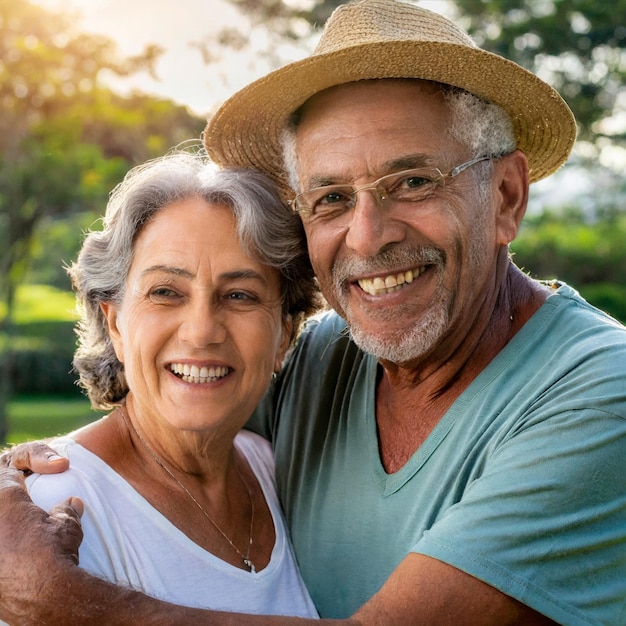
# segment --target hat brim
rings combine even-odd
[[[290,115],[312,96],[327,88],[350,82],[373,79],[410,78],[434,81],[461,88],[503,108],[511,117],[518,147],[528,157],[530,182],[535,182],[551,174],[567,160],[576,138],[576,125],[572,112],[556,90],[530,72],[509,60],[481,49],[458,44],[422,41],[394,41],[360,45],[310,57],[283,67],[248,85],[226,101],[209,121],[204,133],[204,142],[209,155],[218,164],[258,168],[270,175],[284,189],[289,188],[283,170],[281,136]]]

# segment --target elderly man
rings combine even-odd
[[[507,253],[526,209],[528,184],[552,173],[566,160],[574,140],[576,123],[555,90],[513,63],[477,48],[463,31],[437,14],[390,0],[368,0],[338,9],[329,21],[315,55],[266,76],[229,99],[206,128],[205,143],[215,161],[258,168],[272,174],[303,219],[315,272],[333,311],[310,323],[252,426],[273,440],[278,484],[300,567],[322,616],[363,624],[624,624],[626,600],[626,329],[586,303],[566,284],[534,282],[515,267]],[[25,623],[34,618],[116,623],[130,619],[217,623],[257,623],[254,618],[203,613],[159,603],[88,577],[70,562],[76,547],[76,521],[67,505],[50,518],[27,503],[20,489],[3,489],[1,535],[19,543],[13,552],[3,547],[0,592],[4,617],[16,618],[21,600]],[[27,575],[17,558],[34,560]],[[24,523],[38,531],[19,534]]]

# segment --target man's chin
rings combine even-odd
[[[403,325],[394,320],[393,327],[389,324],[381,332],[380,323],[375,330],[371,324],[361,325],[353,316],[349,316],[347,320],[353,340],[360,349],[372,355],[380,361],[389,361],[397,364],[408,363],[419,359],[434,349],[445,333],[447,328],[447,315],[436,315],[432,312],[427,317],[417,323],[414,319],[409,323]]]

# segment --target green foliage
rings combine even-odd
[[[16,305],[14,317],[15,323],[21,326],[49,321],[58,322],[69,322],[73,324],[77,318],[75,310],[75,299],[73,293],[57,289],[49,285],[25,285],[18,288],[16,296]]]
[[[17,289],[13,331],[10,336],[5,336],[4,342],[10,350],[12,362],[10,381],[12,389],[18,393],[35,394],[40,393],[74,395],[80,398],[80,392],[75,383],[77,377],[72,371],[72,361],[76,338],[74,328],[76,319],[74,295],[70,292],[59,290],[47,285],[23,285]]]
[[[29,332],[40,333],[44,328],[56,334],[55,342],[46,339],[34,340],[32,336],[23,336],[14,342],[15,350],[13,363],[12,388],[15,393],[45,393],[50,394],[57,393],[66,395],[71,394],[79,395],[79,391],[75,383],[76,376],[72,371],[73,344],[72,325],[57,323],[48,323],[45,327],[27,326],[22,327],[21,332]]]
[[[64,267],[77,257],[79,249],[83,239],[82,234],[88,230],[98,228],[101,217],[100,213],[95,211],[84,211],[64,217],[46,217],[42,219],[34,230],[29,261],[28,281],[37,284],[46,284],[66,291],[71,288],[70,281]]]
[[[27,0],[17,2],[2,0],[0,6],[0,167],[0,294],[10,308],[13,287],[24,278],[32,251],[34,233],[40,221],[47,217],[62,216],[86,210],[103,211],[107,194],[131,165],[161,153],[177,143],[198,136],[204,122],[173,103],[137,95],[123,99],[102,85],[103,74],[127,75],[140,70],[150,70],[159,50],[153,46],[134,59],[120,59],[113,42],[103,37],[76,33],[71,17],[49,11]]]
[[[566,212],[545,212],[540,215],[526,218],[518,236],[511,246],[516,264],[534,277],[543,279],[556,278],[563,280],[580,291],[589,301],[622,321],[626,322],[626,228],[626,213],[617,212],[597,221],[587,221],[581,211],[572,211]]]
[[[584,298],[598,308],[608,313],[616,319],[626,324],[626,286],[606,283],[598,283],[583,286],[579,291]]]

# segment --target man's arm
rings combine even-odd
[[[49,515],[31,502],[25,490],[21,472],[8,468],[0,468],[0,618],[13,626],[26,626],[34,623],[76,625],[90,624],[94,626],[125,624],[242,624],[242,620],[234,620],[231,614],[214,614],[204,611],[171,605],[123,587],[113,585],[90,575],[78,567],[78,548],[82,539],[80,521],[83,505],[79,498],[71,498],[54,508]]]
[[[175,606],[96,578],[77,567],[79,545],[82,538],[79,519],[83,505],[78,498],[71,498],[47,514],[28,499],[20,472],[6,468],[0,470],[0,617],[15,626],[37,623],[50,623],[108,625],[136,623],[149,624],[218,624],[283,625],[304,623],[304,619],[230,614]],[[386,624],[504,626],[508,624],[544,625],[552,622],[488,585],[448,565],[426,556],[412,554],[407,556],[378,593],[350,619],[344,620],[344,624]],[[310,621],[322,625],[333,620]]]
[[[527,606],[474,577],[445,563],[421,554],[413,553],[405,557],[380,590],[353,616],[358,624],[401,624],[449,626],[504,626],[508,625],[529,626],[548,626],[556,623]]]

